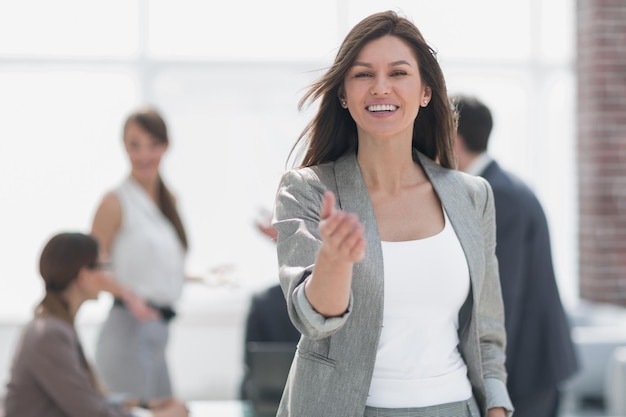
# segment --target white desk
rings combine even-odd
[[[238,401],[190,401],[188,405],[190,412],[190,417],[255,417],[249,404]]]

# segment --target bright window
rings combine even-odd
[[[275,247],[252,227],[260,208],[270,208],[289,151],[311,113],[298,114],[297,104],[304,90],[330,62],[347,31],[361,18],[381,9],[379,0],[324,0],[306,3],[283,0],[226,2],[143,0],[112,0],[105,2],[26,0],[0,3],[0,189],[3,197],[3,214],[0,218],[0,317],[28,317],[43,291],[36,268],[41,245],[52,234],[65,229],[88,231],[99,198],[126,175],[128,168],[120,139],[121,125],[128,111],[147,101],[163,110],[173,137],[163,171],[164,178],[177,195],[191,241],[188,266],[191,273],[203,273],[215,266],[231,264],[241,285],[261,286],[277,280]],[[410,16],[437,51],[451,92],[474,92],[491,106],[495,117],[492,152],[506,166],[529,181],[544,205],[551,227],[556,269],[565,301],[577,298],[574,102],[574,5],[572,0],[504,2],[496,0],[441,0],[386,1],[385,6]]]

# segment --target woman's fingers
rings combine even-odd
[[[364,257],[366,244],[366,240],[364,236],[365,227],[359,222],[356,229],[346,237],[344,245],[346,247],[347,253],[350,259],[354,262],[358,262]]]
[[[154,320],[159,318],[159,313],[148,305],[145,301],[132,292],[128,291],[124,297],[124,302],[126,303],[127,307],[136,318],[141,321]]]
[[[336,210],[334,214],[320,223],[320,235],[325,247],[334,258],[346,261],[355,262],[363,258],[364,251],[364,245],[365,241],[364,234],[365,227],[359,222],[358,217],[354,214],[348,214],[342,211]]]
[[[320,218],[319,231],[323,244],[324,249],[327,250],[331,257],[342,261],[357,262],[363,258],[365,248],[364,227],[355,214],[349,214],[341,210],[335,209],[335,197],[332,192],[328,191],[324,193],[320,210]]]
[[[333,215],[335,211],[335,197],[333,193],[327,190],[323,196],[322,204],[320,211],[320,219],[323,220]]]

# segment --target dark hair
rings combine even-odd
[[[456,95],[451,97],[451,101],[456,108],[458,115],[458,134],[463,137],[463,141],[468,150],[472,152],[483,152],[487,150],[489,138],[493,127],[493,122],[490,109],[476,97],[465,95]]]
[[[420,32],[412,22],[392,11],[388,11],[371,15],[360,22],[349,32],[342,44],[332,65],[322,77],[311,86],[299,103],[300,110],[308,103],[321,99],[320,106],[315,117],[305,128],[292,148],[292,152],[303,140],[307,147],[301,166],[311,166],[337,159],[347,152],[358,148],[356,125],[349,112],[340,106],[338,94],[343,85],[344,79],[363,47],[371,41],[387,35],[394,36],[402,40],[411,48],[417,60],[422,80],[432,91],[432,97],[428,106],[420,109],[414,123],[412,146],[445,167],[455,167],[454,149],[455,115],[448,100],[446,86],[442,71],[437,61],[436,52],[428,45]]]
[[[77,277],[81,268],[95,265],[98,257],[98,243],[93,237],[80,233],[65,232],[53,236],[44,247],[40,256],[39,266],[40,274],[45,282],[46,294],[39,306],[47,313],[55,316],[73,324],[73,319],[67,302],[64,297],[63,293]]]
[[[151,136],[157,143],[165,145],[169,143],[169,140],[166,123],[160,114],[155,108],[148,106],[144,106],[129,115],[124,125],[123,132],[125,138],[128,126],[133,123],[137,125]],[[181,243],[186,250],[188,247],[188,242],[185,230],[181,219],[175,205],[173,197],[160,176],[159,177],[159,184],[157,204],[161,211],[174,227]]]
[[[98,245],[96,240],[91,236],[80,233],[72,233],[68,232],[58,234],[51,238],[43,248],[40,258],[39,267],[40,273],[46,285],[47,292],[63,291],[72,283],[77,276],[81,268],[95,265],[98,257]]]
[[[70,311],[70,307],[63,293],[77,277],[83,267],[95,267],[98,257],[98,242],[91,236],[76,232],[65,232],[53,236],[44,247],[40,256],[39,269],[46,286],[46,295],[38,307],[37,312],[52,315],[65,321],[73,326],[74,318]],[[86,359],[79,343],[79,353],[82,365],[87,372],[90,381],[95,389],[102,391],[95,373]]]

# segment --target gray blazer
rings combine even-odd
[[[290,170],[283,175],[276,197],[274,225],[279,232],[277,243],[280,281],[286,297],[291,320],[302,334],[277,415],[281,417],[362,417],[373,372],[382,323],[383,303],[383,263],[381,246],[373,208],[354,153],[350,153],[336,161],[309,168]],[[484,416],[488,408],[500,406],[512,410],[506,387],[504,317],[495,251],[495,225],[493,196],[486,180],[441,167],[419,152],[415,152],[414,159],[423,167],[443,205],[465,252],[471,277],[471,292],[459,314],[460,351],[468,367],[468,373],[475,397]],[[311,274],[321,241],[318,232],[319,214],[323,193],[328,190],[336,194],[338,207],[347,212],[356,213],[364,225],[367,244],[365,258],[354,266],[349,309],[342,317],[326,318],[315,311],[305,297],[302,282]]]

